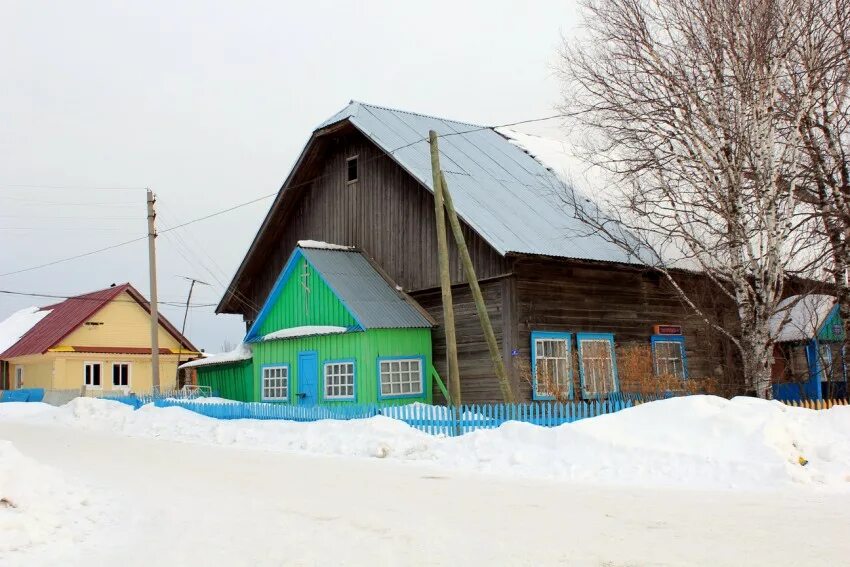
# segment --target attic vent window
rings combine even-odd
[[[346,159],[346,169],[347,173],[346,175],[347,183],[351,184],[358,181],[358,156],[353,156]]]

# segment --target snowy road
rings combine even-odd
[[[850,496],[806,491],[764,492],[707,492],[623,489],[440,472],[423,466],[365,459],[319,457],[195,445],[74,430],[54,425],[1,423],[0,438],[12,441],[22,453],[61,470],[65,476],[94,488],[91,506],[108,508],[107,517],[71,552],[41,547],[0,559],[0,565],[230,565],[713,565],[844,565],[850,557]]]

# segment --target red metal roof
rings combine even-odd
[[[0,354],[0,360],[21,356],[44,353],[86,322],[90,318],[112,300],[125,291],[149,313],[150,306],[146,299],[129,283],[125,283],[101,290],[73,297],[56,304],[43,307],[42,310],[50,310],[50,313],[19,339],[16,343]],[[177,329],[160,314],[160,324],[185,348],[192,351],[198,351]]]

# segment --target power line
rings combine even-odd
[[[143,236],[118,243],[105,247],[83,253],[34,266],[0,274],[0,277],[12,275],[31,271],[51,266],[96,254],[117,248],[147,239],[147,236]]]
[[[4,184],[0,183],[0,187],[11,188],[21,188],[45,190],[81,190],[104,191],[135,191],[146,190],[146,187],[121,187],[117,186],[113,187],[109,186],[71,186],[47,184]]]
[[[7,290],[0,290],[0,294],[21,296],[34,297],[80,301],[89,301],[102,302],[103,298],[94,298],[77,295],[50,294],[44,293],[26,292]],[[171,306],[180,307],[185,307],[185,302],[177,301],[160,301],[159,303]],[[190,307],[211,307],[217,304],[191,304]],[[124,300],[115,298],[111,301],[134,303],[138,303],[134,300]]]

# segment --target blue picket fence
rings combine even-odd
[[[382,415],[403,421],[410,426],[431,434],[451,436],[461,435],[480,429],[490,429],[498,427],[507,421],[515,421],[547,427],[552,427],[588,418],[617,412],[640,403],[670,396],[628,396],[623,395],[601,400],[565,402],[542,402],[511,404],[475,404],[462,406],[458,412],[452,407],[416,404],[396,406],[362,405],[316,406],[311,407],[266,403],[211,403],[195,400],[157,399],[152,402],[157,407],[179,407],[208,417],[225,420],[241,419],[280,420],[308,422],[330,419],[335,420],[360,419]]]

